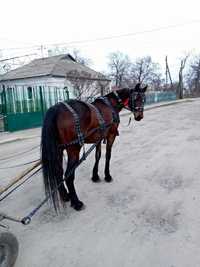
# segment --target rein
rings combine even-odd
[[[51,200],[52,195],[55,194],[58,189],[75,170],[75,169],[79,167],[82,162],[86,160],[86,159],[89,155],[94,149],[101,141],[103,139],[101,139],[99,140],[91,146],[90,147],[80,159],[70,170],[67,174],[65,178],[58,184],[54,190],[43,199],[37,207],[33,209],[30,213],[19,221],[17,222],[20,222],[25,225],[27,225],[31,222],[32,218],[40,209],[50,198]]]
[[[55,189],[44,198],[31,212],[24,217],[22,218],[16,218],[0,213],[0,221],[4,219],[10,220],[16,222],[24,224],[22,225],[27,225],[31,222],[32,218],[44,205],[48,200],[52,198],[52,195],[56,193],[56,192],[66,180],[74,171],[75,169],[79,167],[82,162],[86,160],[86,159],[89,155],[94,149],[101,141],[103,139],[100,139],[90,147],[80,159],[70,170],[65,178],[57,185]],[[19,187],[25,182],[30,179],[33,175],[40,171],[42,167],[41,167],[37,170],[27,178],[27,179],[17,186],[10,192],[7,195],[0,199],[0,201],[1,201],[7,197],[14,191]]]

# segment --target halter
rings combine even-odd
[[[135,92],[137,91],[130,92],[129,97],[128,103],[128,107],[123,103],[122,99],[121,99],[116,91],[113,91],[113,92],[117,99],[118,104],[120,108],[124,108],[130,110],[132,112],[143,112],[144,108],[144,104],[146,99],[145,97],[145,93],[143,92]],[[137,106],[135,102],[137,100],[138,96],[141,96],[142,100],[142,102],[141,106]]]

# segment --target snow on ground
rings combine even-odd
[[[86,205],[86,209],[80,212],[76,212],[67,204],[66,209],[59,216],[55,216],[53,212],[46,205],[33,219],[32,223],[26,227],[13,223],[9,224],[12,230],[18,238],[20,243],[20,253],[15,267],[61,267],[65,266],[80,267],[173,267],[200,267],[200,140],[200,100],[194,101],[156,109],[145,112],[145,116],[142,122],[134,122],[127,128],[128,116],[121,117],[120,134],[114,145],[112,156],[111,172],[114,179],[113,183],[108,184],[103,181],[103,175],[104,161],[100,165],[101,183],[93,184],[90,180],[94,159],[94,154],[90,155],[86,162],[78,169],[76,177],[76,185],[80,198]],[[38,203],[43,197],[41,181],[41,175],[37,176],[22,189],[5,201],[1,209],[5,210],[11,214],[23,215]]]

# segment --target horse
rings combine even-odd
[[[58,210],[61,204],[70,201],[73,208],[78,211],[82,210],[85,207],[83,202],[79,200],[74,186],[75,174],[75,169],[70,174],[70,170],[79,162],[80,151],[84,144],[92,144],[96,143],[95,162],[91,180],[94,182],[99,182],[100,178],[98,174],[98,167],[101,156],[101,145],[103,141],[106,143],[105,170],[105,181],[109,183],[113,180],[110,171],[110,163],[112,148],[115,138],[119,135],[118,128],[120,122],[119,113],[123,108],[130,110],[134,115],[136,121],[143,119],[143,112],[145,100],[145,93],[147,86],[142,89],[140,84],[137,84],[134,89],[125,88],[110,92],[103,97],[96,98],[91,104],[77,100],[70,100],[65,103],[63,102],[58,103],[48,109],[45,115],[43,123],[41,141],[41,159],[43,170],[43,178],[46,195],[51,197],[51,201],[55,209]],[[63,171],[63,151],[66,150],[68,158],[66,172]]]

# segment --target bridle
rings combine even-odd
[[[145,94],[144,92],[136,91],[130,91],[128,103],[128,106],[124,104],[122,100],[119,96],[117,92],[118,91],[113,91],[113,92],[117,99],[117,103],[119,107],[124,108],[132,112],[143,112],[144,108],[144,106],[146,99]],[[140,106],[139,105],[138,107],[136,102],[138,98],[139,96],[142,100],[142,102]]]
[[[130,93],[129,102],[128,104],[131,111],[134,112],[143,112],[144,108],[145,100],[145,94],[144,92],[132,91],[134,92]],[[141,103],[138,107],[137,102],[138,102],[137,100],[139,96],[141,99]]]

